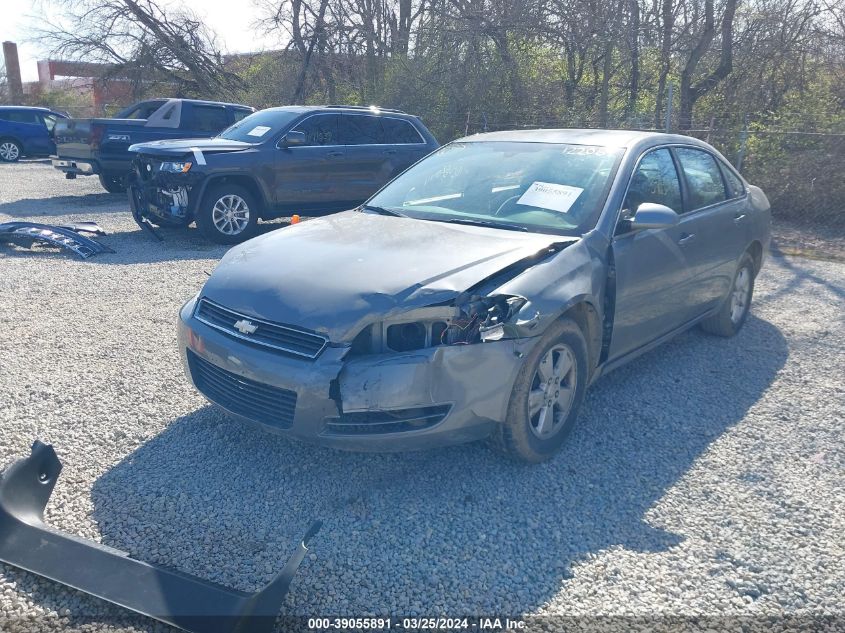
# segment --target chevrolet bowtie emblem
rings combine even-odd
[[[257,330],[257,326],[250,321],[245,319],[241,319],[234,323],[233,327],[239,331],[243,334],[253,334]]]

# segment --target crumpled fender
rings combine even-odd
[[[53,447],[36,440],[32,446],[31,455],[9,465],[0,475],[0,561],[42,576],[186,630],[208,633],[251,632],[271,632],[282,602],[296,571],[307,552],[308,541],[320,530],[320,522],[313,523],[277,577],[256,593],[237,591],[200,578],[131,558],[128,553],[51,528],[43,522],[43,513],[62,467]]]

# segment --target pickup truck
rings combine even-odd
[[[67,118],[66,114],[54,111],[46,108],[21,106],[0,106],[0,162],[15,162],[24,156],[49,156],[55,152],[55,147],[53,135],[55,125],[58,120]]]
[[[63,172],[68,179],[74,179],[79,175],[98,175],[103,187],[110,193],[126,192],[126,178],[131,168],[132,155],[127,151],[130,145],[151,141],[190,138],[209,138],[255,111],[253,107],[243,105],[183,99],[153,99],[135,104],[118,113],[115,118],[62,119],[55,126],[56,155],[51,157],[53,166]]]

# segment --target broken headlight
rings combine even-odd
[[[497,295],[486,297],[473,297],[454,306],[439,306],[415,309],[399,316],[369,325],[357,335],[352,344],[352,354],[405,352],[445,345],[461,345],[498,340],[510,337],[507,326],[512,317],[517,314],[526,301],[522,296]]]
[[[159,169],[161,172],[170,173],[186,173],[192,168],[192,163],[188,161],[178,161],[176,162],[162,162]]]

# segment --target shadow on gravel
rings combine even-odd
[[[95,194],[56,196],[45,198],[27,198],[5,203],[0,203],[0,212],[16,218],[32,218],[57,216],[114,213],[128,213],[128,202],[125,194],[112,194],[104,192]]]
[[[589,392],[579,423],[562,452],[552,462],[530,467],[508,462],[481,444],[404,454],[354,454],[300,444],[224,418],[213,406],[179,418],[98,479],[91,494],[103,542],[128,551],[139,558],[164,564],[241,589],[254,590],[277,572],[312,518],[324,518],[325,527],[314,543],[315,560],[306,560],[282,611],[297,614],[515,614],[535,610],[565,587],[573,564],[610,547],[623,547],[636,552],[665,551],[686,538],[647,523],[645,515],[722,433],[742,420],[770,385],[788,357],[787,344],[776,326],[752,316],[739,336],[728,341],[691,331],[600,380]]]
[[[835,284],[815,274],[806,268],[807,265],[813,265],[813,260],[800,257],[792,257],[779,254],[777,258],[777,264],[793,276],[775,291],[763,298],[758,302],[771,302],[785,295],[795,293],[803,284],[814,284],[833,293],[838,299],[845,300],[845,283]]]

